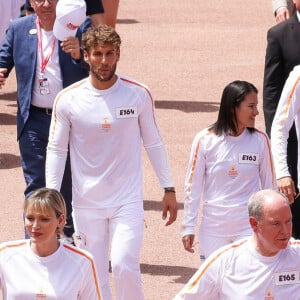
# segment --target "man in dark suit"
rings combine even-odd
[[[20,150],[22,167],[26,183],[26,188],[24,193],[26,199],[34,190],[45,186],[45,162],[53,102],[58,92],[69,85],[88,76],[89,68],[83,58],[83,53],[80,47],[81,33],[84,27],[77,29],[77,37],[71,36],[62,41],[57,41],[53,34],[53,28],[56,16],[56,10],[57,0],[31,0],[31,4],[34,10],[35,14],[15,20],[9,27],[4,44],[0,50],[0,88],[5,84],[5,80],[14,66],[17,79],[18,104],[17,121],[17,136]],[[71,204],[72,197],[70,164],[67,162],[61,191],[67,204],[67,225],[65,229],[66,236],[71,237],[74,231],[71,213],[72,209]],[[74,10],[78,9],[75,5],[78,1],[74,0]],[[85,18],[85,7],[80,9],[84,9],[83,18]],[[85,23],[86,28],[91,24]],[[76,34],[76,26],[73,26],[75,32]]]
[[[297,13],[287,20],[272,27],[267,34],[267,47],[266,51],[264,75],[263,96],[263,106],[266,130],[270,137],[271,126],[284,84],[293,67],[300,64],[300,24],[299,22],[300,0],[294,0],[297,9]],[[294,125],[290,131],[288,142],[287,159],[290,173],[295,184],[297,187],[297,163],[298,159],[297,146],[297,139]],[[300,200],[296,201],[291,206],[293,217],[293,236],[296,238],[300,238]]]

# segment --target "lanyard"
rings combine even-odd
[[[42,44],[41,30],[39,22],[39,18],[37,16],[36,21],[37,32],[38,42],[38,50],[41,60],[41,72],[42,76],[45,72],[45,69],[54,51],[55,46],[56,42],[56,38],[53,39],[51,50],[49,54],[44,58]]]

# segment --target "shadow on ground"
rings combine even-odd
[[[161,211],[162,209],[162,205],[161,201],[149,200],[145,200],[143,201],[144,205],[144,210],[147,211]],[[183,209],[183,203],[178,203],[178,209],[181,210]]]
[[[135,19],[117,19],[117,24],[134,24],[141,23]]]
[[[198,269],[188,267],[180,266],[155,265],[149,264],[141,264],[141,271],[143,274],[147,274],[155,276],[175,276],[179,277],[174,280],[175,283],[180,283],[185,284],[192,276],[197,270]]]
[[[172,282],[177,283],[186,284],[188,281],[197,270],[196,268],[193,268],[181,266],[174,266],[160,265],[146,264],[142,263],[141,265],[140,263],[141,273],[144,274],[148,274],[154,276],[167,276],[178,277]],[[109,261],[109,272],[112,273],[111,265],[111,261]]]
[[[15,90],[14,92],[8,93],[6,93],[0,94],[0,99],[3,100],[16,100],[17,98],[17,93]]]
[[[12,154],[6,153],[0,153],[0,169],[11,169],[16,168],[21,166],[20,161],[20,157]]]
[[[219,102],[212,102],[186,101],[182,101],[162,100],[158,100],[156,101],[155,102],[155,107],[158,109],[173,109],[182,111],[187,113],[198,112],[215,112],[219,110]]]
[[[9,114],[4,113],[0,113],[0,125],[16,125],[16,116]]]

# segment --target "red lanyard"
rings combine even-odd
[[[44,74],[45,70],[46,67],[54,51],[55,46],[56,42],[56,38],[54,38],[52,45],[52,47],[50,52],[44,59],[42,44],[41,30],[39,22],[39,18],[37,16],[36,21],[37,32],[38,42],[38,50],[41,60],[41,73]]]

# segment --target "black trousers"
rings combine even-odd
[[[293,139],[289,138],[288,142],[287,153],[287,161],[289,169],[291,176],[294,181],[296,189],[296,193],[298,193],[299,192],[297,187],[298,185],[298,174],[297,170],[298,152],[298,145],[297,141],[293,135]],[[293,231],[292,236],[297,239],[300,239],[300,198],[297,198],[293,204],[291,204],[291,208],[293,220]]]

